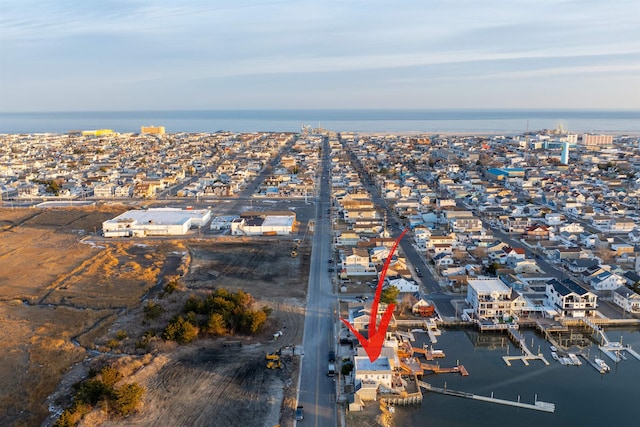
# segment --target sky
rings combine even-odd
[[[247,0],[1,0],[0,5],[0,112],[66,111],[244,109],[357,109],[361,108],[402,109],[563,109],[640,110],[640,2],[634,0]]]

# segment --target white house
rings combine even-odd
[[[584,232],[584,228],[581,224],[576,222],[572,222],[572,223],[561,225],[558,229],[559,232],[578,233],[582,233]]]
[[[566,279],[561,282],[556,279],[552,279],[546,283],[545,298],[546,304],[555,310],[563,317],[573,317],[578,318],[592,316],[597,308],[597,295],[587,290],[571,279]]]
[[[387,282],[387,286],[393,286],[397,288],[401,293],[415,293],[419,291],[419,287],[414,281],[406,279],[402,277],[392,278],[387,277],[385,281]]]
[[[393,371],[390,362],[389,357],[381,356],[372,362],[370,361],[368,356],[356,356],[354,359],[354,376],[356,384],[361,383],[364,389],[370,389],[370,393],[360,393],[362,400],[376,400],[377,390],[380,385],[388,389],[392,389],[392,385]]]
[[[627,288],[626,286],[620,286],[619,288],[615,289],[613,302],[620,307],[626,312],[633,314],[640,314],[640,295]]]
[[[621,286],[625,284],[626,280],[622,277],[614,273],[608,271],[604,271],[599,274],[593,277],[591,277],[590,284],[593,289],[597,291],[601,291],[614,290]]]
[[[370,256],[371,262],[376,263],[382,263],[386,260],[390,253],[390,248],[389,248],[385,246],[374,247],[370,252]]]
[[[552,213],[547,213],[545,216],[545,223],[550,226],[563,224],[564,220],[564,216],[562,214],[554,212],[550,212]]]
[[[466,302],[471,305],[476,316],[494,321],[520,314],[527,304],[525,299],[513,289],[509,287],[501,280],[492,278],[483,278],[481,279],[469,279],[468,282]]]
[[[369,254],[366,249],[351,248],[352,252],[351,254],[343,257],[342,262],[342,269],[341,274],[347,276],[370,275],[376,275],[376,266],[370,262]]]

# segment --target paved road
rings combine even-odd
[[[337,425],[337,408],[335,402],[336,384],[333,379],[327,376],[328,352],[335,347],[334,336],[337,302],[328,271],[328,262],[331,256],[331,245],[332,237],[329,216],[325,214],[330,205],[330,192],[328,184],[328,157],[323,162],[323,176],[316,214],[317,219],[313,240],[303,344],[304,350],[301,367],[301,377],[298,404],[303,406],[305,418],[300,425],[333,427]],[[324,153],[328,148],[328,141],[324,140]]]

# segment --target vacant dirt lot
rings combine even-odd
[[[92,235],[104,220],[122,212],[125,208],[51,210],[0,210],[0,337],[4,345],[0,348],[0,381],[3,391],[0,397],[0,425],[40,426],[49,414],[48,405],[56,408],[68,401],[71,385],[99,363],[111,360],[130,367],[127,382],[135,381],[146,388],[141,412],[127,419],[127,425],[247,425],[292,424],[298,358],[289,354],[301,343],[308,270],[309,247],[300,247],[297,258],[290,257],[291,243],[270,238],[251,240],[224,239],[121,241],[94,239]],[[204,293],[217,287],[246,291],[254,297],[257,306],[267,305],[275,309],[258,337],[229,338],[243,342],[241,347],[222,346],[223,339],[202,339],[182,348],[157,338],[169,318],[177,313],[190,295]],[[266,370],[264,354],[284,347],[284,370]],[[122,420],[107,421],[97,410],[88,417],[84,425],[121,425]],[[163,307],[163,314],[152,321],[145,317],[143,309],[150,300]],[[177,279],[179,287],[172,293],[162,292],[166,282]],[[273,332],[283,331],[282,337],[274,342]]]

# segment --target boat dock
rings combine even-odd
[[[442,334],[440,330],[439,330],[437,325],[434,319],[430,318],[425,322],[426,331],[432,344],[438,343],[437,342],[437,336]]]
[[[524,403],[520,402],[520,398],[516,401],[494,398],[493,395],[490,397],[478,395],[466,392],[459,391],[436,387],[422,381],[418,381],[417,384],[426,390],[442,394],[488,402],[534,410],[546,412],[555,412],[555,404],[546,402],[538,401],[536,396],[533,404]]]
[[[509,337],[514,343],[517,346],[522,350],[522,355],[518,356],[511,356],[507,355],[502,357],[505,362],[507,366],[511,366],[511,361],[516,360],[521,360],[527,367],[530,360],[540,360],[546,365],[550,364],[541,353],[537,355],[533,354],[526,344],[525,339],[519,331],[509,328],[507,331]]]
[[[607,372],[599,364],[594,361],[589,359],[586,355],[582,354],[579,355],[582,356],[586,362],[596,369],[599,373],[603,374]]]
[[[594,334],[601,339],[601,345],[598,346],[602,353],[616,363],[620,362],[622,360],[626,360],[625,351],[638,360],[640,360],[640,354],[633,350],[630,345],[623,346],[621,342],[613,342],[609,340],[602,327],[590,320],[585,318],[583,321],[586,326],[593,330]]]
[[[431,364],[421,363],[420,366],[424,371],[428,371],[432,372],[436,374],[447,373],[458,373],[464,376],[468,376],[469,374],[465,367],[462,365],[457,365],[453,367],[445,368],[447,367],[440,367],[439,365],[435,365]]]
[[[630,345],[624,346],[621,343],[609,342],[605,345],[602,345],[598,347],[602,352],[604,354],[616,363],[622,360],[626,360],[625,352],[630,354],[639,361],[640,359],[640,354],[633,350]]]

